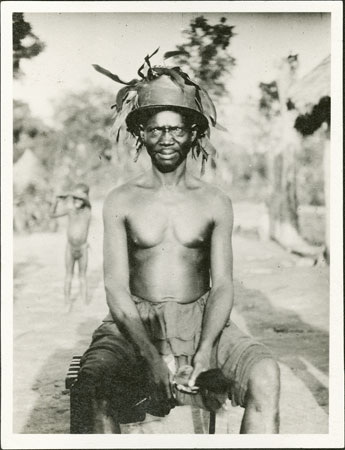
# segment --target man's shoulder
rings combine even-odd
[[[224,223],[231,224],[233,221],[233,212],[232,203],[229,195],[220,188],[219,187],[203,181],[202,186],[200,192],[201,193],[204,207],[209,213],[212,217],[215,223]]]
[[[205,199],[206,200],[211,201],[209,202],[214,203],[218,206],[220,205],[227,206],[231,206],[231,201],[230,196],[226,193],[220,188],[219,187],[202,180],[200,183],[201,193]]]
[[[120,208],[126,206],[128,203],[136,193],[137,189],[139,183],[143,176],[141,175],[127,181],[124,183],[112,189],[107,195],[104,204],[104,208],[111,207],[116,207]]]

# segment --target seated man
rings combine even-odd
[[[153,164],[148,171],[110,192],[104,203],[104,280],[109,313],[99,328],[94,332],[91,344],[81,360],[81,371],[74,389],[78,390],[84,413],[79,433],[120,433],[120,424],[133,419],[142,420],[147,412],[160,416],[165,416],[176,403],[193,403],[193,394],[178,394],[172,383],[172,375],[183,366],[191,366],[188,384],[192,391],[198,377],[202,372],[217,368],[221,370],[228,383],[228,393],[233,405],[240,405],[245,408],[240,433],[279,433],[279,368],[268,349],[240,331],[230,319],[234,296],[232,268],[233,260],[231,239],[233,222],[233,213],[230,199],[224,193],[190,174],[185,164],[188,152],[200,149],[210,125],[205,110],[212,111],[210,103],[202,105],[199,100],[201,93],[205,103],[206,94],[178,69],[178,75],[183,76],[184,84],[182,89],[173,79],[174,69],[150,67],[149,75],[136,85],[137,98],[131,111],[126,117],[127,129],[138,137],[139,145],[144,144]],[[200,405],[216,411],[222,403],[216,393],[207,390]],[[125,104],[126,98],[122,92],[121,97]]]

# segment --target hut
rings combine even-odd
[[[326,97],[330,98],[330,71],[331,57],[329,55],[311,71],[291,85],[288,95],[294,106],[300,114],[310,113],[313,107],[319,104],[320,100]]]
[[[330,228],[329,211],[329,204],[330,194],[329,190],[330,176],[330,121],[331,110],[330,105],[331,99],[331,95],[330,91],[331,87],[331,56],[328,55],[312,70],[303,77],[292,84],[288,91],[288,98],[294,108],[297,112],[297,116],[295,122],[295,129],[303,136],[307,136],[312,134],[321,129],[324,135],[324,145],[323,160],[324,180],[325,214],[326,228],[325,235],[326,257],[329,262],[329,232]]]

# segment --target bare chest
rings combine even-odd
[[[69,230],[74,230],[74,232],[78,232],[82,233],[86,230],[88,229],[90,220],[90,215],[88,211],[82,211],[80,212],[71,214],[69,217],[68,226]]]
[[[205,208],[202,202],[191,199],[173,199],[165,198],[164,200],[158,199],[151,201],[147,201],[143,200],[135,205],[128,215],[126,223],[129,241],[136,246],[142,248],[149,248],[166,245],[174,245],[178,244],[186,247],[195,248],[201,247],[208,244],[212,232],[213,224],[211,215]]]

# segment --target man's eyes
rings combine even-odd
[[[158,136],[162,135],[164,131],[168,132],[175,136],[181,136],[185,133],[185,129],[182,127],[156,127],[148,130],[151,135],[154,136]]]

